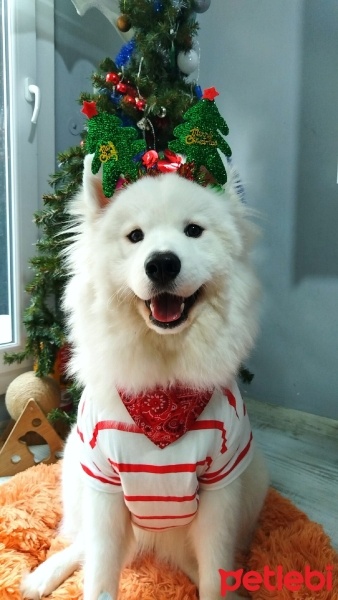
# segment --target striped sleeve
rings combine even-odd
[[[231,389],[224,390],[224,396],[223,417],[227,432],[226,446],[216,447],[210,464],[208,468],[199,478],[200,488],[210,490],[215,489],[219,489],[229,484],[242,474],[251,461],[253,454],[253,438],[250,424],[245,405],[242,399],[236,383]]]
[[[121,483],[119,474],[103,455],[98,444],[93,444],[93,438],[96,426],[95,417],[92,412],[92,408],[86,401],[86,395],[84,391],[78,409],[77,426],[77,430],[79,453],[79,460],[82,474],[86,483],[98,491],[113,493],[121,491]]]

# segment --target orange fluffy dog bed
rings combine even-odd
[[[241,558],[244,575],[248,571],[256,572],[247,575],[247,587],[258,588],[248,593],[242,589],[242,593],[255,600],[338,600],[338,558],[321,526],[312,522],[290,502],[274,490],[270,490],[262,515],[260,525],[248,556]],[[63,540],[58,538],[56,529],[61,517],[61,509],[59,492],[60,464],[48,466],[42,464],[17,475],[7,483],[0,487],[0,600],[20,600],[19,584],[22,573],[35,567],[50,554],[63,547]],[[197,600],[198,596],[195,586],[181,573],[148,557],[135,563],[122,572],[119,600]],[[82,574],[79,570],[48,598],[55,600],[76,600],[82,598]],[[296,571],[299,575],[288,575],[279,586],[280,590],[270,589],[277,587],[277,579],[269,578],[267,586],[257,583],[262,577],[267,566],[270,570],[283,572],[284,576],[291,571]],[[321,579],[311,578],[311,586],[323,588],[312,592],[305,584],[299,585],[300,574],[305,574],[306,564],[312,572],[318,570],[325,578],[325,584],[321,585]],[[292,585],[297,586],[291,592]]]

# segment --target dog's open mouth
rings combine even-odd
[[[168,293],[161,293],[144,302],[146,305],[150,312],[149,318],[156,326],[164,328],[174,328],[178,326],[186,320],[192,307],[195,303],[199,295],[199,289],[194,294],[186,298]]]

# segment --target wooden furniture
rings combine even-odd
[[[35,444],[34,439],[38,439],[38,443],[46,443],[49,447],[49,456],[41,461],[45,464],[51,464],[56,462],[61,456],[64,442],[55,431],[38,405],[33,398],[29,399],[17,421],[11,421],[4,433],[0,442],[0,477],[13,475],[37,464],[33,453],[29,448],[29,444]]]

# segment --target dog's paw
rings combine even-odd
[[[43,596],[47,596],[57,588],[60,583],[61,577],[61,569],[51,569],[50,561],[43,563],[34,571],[23,578],[21,585],[21,593],[23,598],[27,600],[40,600]]]
[[[28,574],[23,577],[20,588],[20,591],[22,595],[22,598],[29,600],[40,600],[41,597],[40,592],[36,587],[35,583],[32,579],[32,574]]]
[[[83,600],[114,600],[116,599],[116,595],[112,595],[111,593],[107,592],[99,592],[91,590],[89,592],[85,585],[84,589]]]
[[[23,598],[29,600],[40,600],[44,594],[46,596],[46,583],[41,575],[37,570],[25,576],[22,581],[20,590]]]
[[[29,600],[38,600],[42,597],[50,594],[64,582],[80,565],[81,554],[81,550],[78,545],[74,544],[65,548],[59,552],[51,556],[44,562],[38,566],[36,570],[24,577],[22,583],[21,588],[22,598]]]

